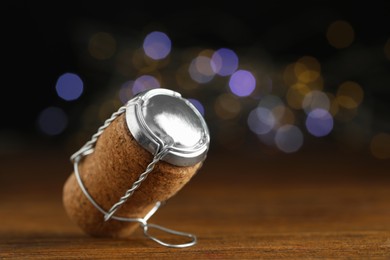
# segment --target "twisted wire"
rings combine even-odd
[[[138,180],[134,182],[131,188],[126,191],[125,195],[121,197],[119,201],[111,207],[111,208],[106,215],[105,213],[104,220],[108,221],[113,215],[133,194],[136,189],[138,189],[142,182],[147,178],[149,174],[154,168],[157,163],[169,152],[170,148],[170,146],[164,146],[154,157],[152,162],[148,164],[148,165],[145,171],[139,176]]]
[[[110,210],[107,212],[94,200],[85,187],[80,175],[78,167],[80,161],[86,156],[94,152],[94,148],[99,137],[110,124],[119,116],[126,111],[127,105],[124,105],[111,115],[91,138],[88,142],[83,145],[77,152],[73,154],[70,158],[74,165],[74,170],[78,184],[84,194],[97,210],[104,214],[104,220],[114,219],[120,221],[140,223],[143,228],[144,234],[145,236],[163,246],[175,248],[180,248],[192,246],[197,243],[197,239],[195,235],[170,229],[157,225],[147,223],[148,219],[157,211],[162,204],[162,202],[157,202],[155,206],[149,211],[144,218],[130,218],[114,216],[113,214],[132,196],[134,192],[148,176],[158,162],[160,160],[170,151],[172,144],[170,139],[167,145],[163,146],[161,150],[157,153],[155,155],[152,162],[148,164],[146,170],[141,174],[136,182],[134,182],[132,186],[118,202],[112,206]],[[153,236],[148,232],[149,228],[154,228],[178,236],[190,238],[192,241],[182,244],[173,244],[165,242]]]
[[[95,145],[97,141],[100,136],[109,125],[119,116],[126,111],[126,104],[118,109],[118,111],[114,112],[111,116],[111,117],[106,120],[102,126],[98,128],[97,132],[92,136],[90,140],[86,143],[84,145],[78,152],[74,153],[71,157],[71,161],[75,161],[75,159],[81,156],[85,156],[92,153],[94,150]]]

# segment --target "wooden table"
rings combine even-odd
[[[153,223],[196,234],[199,240],[196,246],[183,249],[165,248],[145,238],[140,230],[127,239],[93,238],[82,233],[77,226],[70,222],[63,209],[61,199],[62,185],[71,171],[68,154],[57,150],[28,151],[0,156],[0,259],[16,258],[21,259],[85,258],[98,259],[164,258],[188,259],[267,258],[271,259],[334,258],[390,259],[390,171],[389,162],[372,159],[368,156],[335,152],[333,148],[320,153],[309,150],[295,155],[281,155],[271,156],[252,151],[248,153],[229,153],[212,150],[203,169],[177,196],[173,198],[151,219]],[[163,235],[166,240],[171,238]]]

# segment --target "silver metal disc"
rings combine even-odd
[[[158,88],[160,89],[153,89],[138,95],[129,102],[126,109],[126,120],[128,128],[137,141],[146,149],[153,154],[160,148],[167,145],[171,145],[171,151],[162,159],[174,165],[183,166],[193,165],[203,160],[206,156],[209,146],[210,138],[207,126],[203,118],[196,108],[187,100],[182,98],[180,94],[171,90]]]

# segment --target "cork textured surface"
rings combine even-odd
[[[83,159],[79,165],[80,174],[85,186],[90,194],[101,207],[108,211],[125,193],[138,178],[152,160],[153,155],[140,146],[128,130],[125,120],[126,115],[122,114],[115,120],[111,124],[98,139],[94,152]],[[172,165],[160,160],[148,177],[121,208],[114,214],[117,216],[133,218],[143,217],[158,201],[165,201],[177,193],[194,175],[200,167],[202,163],[187,167],[181,167]],[[85,196],[78,184],[73,172],[64,185],[63,194],[63,201],[65,209],[72,221],[76,223],[87,233],[94,236],[124,237],[130,235],[139,224],[111,220],[104,222],[103,214],[96,209]]]

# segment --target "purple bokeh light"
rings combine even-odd
[[[141,92],[152,89],[161,87],[159,82],[155,77],[148,75],[143,75],[136,79],[134,82],[132,90],[133,95],[135,95]]]
[[[249,96],[254,90],[256,86],[256,80],[252,73],[246,70],[239,70],[237,71],[231,75],[229,82],[229,86],[233,94],[237,96],[242,97]]]
[[[78,99],[81,95],[83,91],[83,82],[79,76],[73,73],[65,73],[58,78],[55,88],[57,93],[59,97],[67,101],[70,101]]]
[[[327,110],[323,109],[315,109],[309,113],[306,119],[306,127],[309,132],[310,133],[315,136],[318,137],[326,136],[327,135],[332,131],[333,127],[333,118],[332,116]]]
[[[171,41],[167,35],[165,33],[157,31],[156,31],[149,33],[145,38],[143,44],[143,48],[147,56],[155,60],[158,60],[163,59],[168,56],[171,50]]]
[[[221,76],[226,76],[230,75],[236,71],[238,67],[239,60],[238,57],[235,52],[229,49],[226,48],[222,48],[214,52],[211,59],[211,65],[214,72]]]

